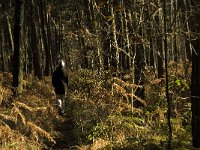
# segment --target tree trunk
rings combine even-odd
[[[35,23],[36,19],[35,21],[34,5],[33,0],[32,0],[29,2],[30,6],[30,19],[31,25],[30,23],[31,29],[31,45],[33,57],[34,74],[36,76],[40,79],[42,79],[41,63],[40,57],[40,53],[38,43],[39,41],[38,36],[38,32],[37,25]]]
[[[112,64],[116,69],[117,74],[119,70],[119,64],[120,66],[119,61],[119,55],[120,51],[118,43],[116,24],[116,17],[114,11],[114,7],[112,4],[110,7],[111,17],[113,18],[111,19],[112,23],[112,30],[111,28],[112,32],[112,45],[111,43],[112,47],[112,53],[113,55],[112,60]],[[114,1],[113,0],[109,0],[112,2],[110,3],[114,3]]]
[[[163,30],[159,29],[158,30],[159,35],[157,37],[157,61],[159,62],[157,62],[158,78],[163,78],[164,74],[164,70],[163,59],[164,61],[163,52],[163,40],[161,34],[162,32],[161,31]],[[157,24],[157,25],[162,27],[161,24],[161,22],[159,16],[155,16],[155,20]]]
[[[21,40],[23,28],[21,27],[23,27],[24,7],[24,2],[21,0],[16,0],[15,9],[15,14],[14,31],[14,50],[13,67],[13,83],[12,81],[13,89],[13,94],[15,95],[22,92],[22,87],[23,71],[23,67],[22,60],[23,62],[22,49],[22,40]]]
[[[194,49],[192,52],[192,67],[191,86],[191,94],[192,108],[191,106],[192,112],[192,142],[194,147],[196,148],[200,148],[200,36],[199,38],[200,30],[200,12],[197,12],[200,10],[197,10],[198,8],[195,9],[195,7],[200,5],[200,1],[198,0],[192,0],[191,3],[193,11],[193,13],[189,20],[190,28],[191,32],[192,30],[192,38],[193,36],[195,40],[192,41],[192,45]]]
[[[199,39],[194,42],[193,43],[194,49],[195,47],[196,52],[193,52],[192,57],[192,69],[191,86],[191,90],[192,110],[192,136],[193,146],[197,148],[199,148],[200,146],[200,111],[200,43],[200,39]]]
[[[136,42],[136,47],[135,64],[135,70],[134,68],[135,72],[134,71],[135,79],[135,83],[136,85],[140,85],[143,87],[139,87],[137,88],[135,93],[139,98],[144,99],[145,97],[144,81],[145,79],[144,73],[145,69],[145,59],[144,46],[142,42],[142,39],[139,38],[143,36],[140,36],[138,39],[137,44]],[[140,26],[139,31],[140,35],[142,35],[142,29]],[[137,107],[141,106],[141,103],[136,103],[136,107]]]
[[[185,0],[181,2],[181,11],[182,13],[181,18],[180,20],[182,25],[183,31],[187,33],[188,32],[190,32],[189,25],[187,21],[186,21],[188,17],[189,13],[188,13],[190,8],[190,4],[189,1],[191,0]],[[188,37],[189,36],[185,36],[185,45],[186,57],[189,61],[190,63],[192,59],[192,54],[190,44],[190,36]]]
[[[5,69],[4,64],[4,53],[3,49],[4,45],[4,40],[3,31],[0,31],[0,40],[1,42],[0,47],[1,51],[0,55],[1,65],[0,63],[1,67],[0,65],[0,70],[4,72],[5,71],[4,67]]]
[[[46,10],[43,0],[39,0],[39,9],[41,21],[42,36],[43,44],[44,42],[45,56],[46,56],[45,59],[45,69],[44,74],[45,76],[49,76],[50,74],[50,66],[51,62],[50,49],[49,50],[47,35],[45,29],[45,22],[48,22],[44,20],[46,20],[46,11],[43,10]]]
[[[10,2],[5,0],[2,0],[1,3],[1,8],[0,12],[2,16],[1,17],[1,22],[0,20],[1,25],[1,29],[4,31],[2,32],[4,37],[3,36],[4,41],[3,46],[4,51],[3,52],[6,57],[4,57],[4,71],[11,72],[12,72],[12,63],[11,56],[13,55],[14,47],[13,37],[12,32],[11,23],[9,18],[11,18],[10,16],[10,12],[11,12],[9,8],[13,6],[10,6]]]
[[[110,33],[109,29],[110,23],[110,22],[106,20],[105,20],[101,22],[102,29],[101,33],[102,37],[102,42],[103,56],[104,62],[103,60],[104,64],[104,70],[108,70],[110,69],[111,53],[111,49],[110,44],[111,46]],[[102,8],[102,12],[104,16],[110,16],[109,7],[110,6],[106,5]]]
[[[130,39],[129,32],[131,32],[131,30],[129,26],[130,22],[130,20],[126,18],[130,17],[128,15],[130,10],[128,9],[124,9],[123,13],[124,19],[123,17],[124,29],[125,38],[124,36],[125,39],[124,42],[125,45],[124,45],[126,53],[126,56],[124,56],[125,58],[125,62],[123,67],[127,70],[130,70],[131,58],[131,52]],[[126,2],[124,2],[125,8],[126,6]]]
[[[78,35],[79,39],[78,38],[80,46],[81,60],[81,67],[84,68],[88,68],[88,62],[87,53],[87,49],[85,44],[85,40],[82,33],[80,32],[84,29],[83,24],[83,23],[81,19],[82,18],[83,18],[82,14],[84,14],[80,11],[82,11],[80,8],[80,6],[77,6],[77,17],[76,15],[77,19],[77,23],[79,31],[79,37]]]
[[[49,18],[50,16],[47,11],[48,10],[45,10],[46,14],[45,12],[46,16],[46,22],[45,23],[47,27],[47,34],[48,42],[48,46],[50,53],[50,58],[51,66],[50,67],[52,73],[53,70],[53,66],[55,66],[55,64],[53,64],[53,57],[54,57],[52,53],[52,34],[50,22],[49,20],[51,20]]]
[[[11,24],[8,16],[6,16],[7,32],[8,34],[8,40],[10,52],[13,52],[14,48],[13,35],[12,36]]]
[[[171,122],[172,108],[172,101],[169,96],[169,84],[168,67],[169,51],[168,46],[167,29],[167,24],[166,20],[167,16],[166,4],[166,0],[164,0],[163,3],[163,29],[164,33],[163,36],[164,40],[163,41],[164,45],[165,67],[165,88],[167,104],[167,116],[168,132],[168,150],[172,150],[172,126]]]
[[[163,78],[164,76],[164,67],[163,62],[164,58],[163,53],[163,41],[161,36],[159,36],[157,40],[157,47],[158,47],[157,51],[158,49],[157,53],[157,57],[158,63],[157,67],[158,73],[158,78]]]

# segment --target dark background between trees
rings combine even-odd
[[[61,58],[65,60],[68,68],[72,70],[83,69],[89,69],[97,71],[99,75],[105,76],[105,81],[108,77],[108,72],[115,76],[124,79],[126,75],[130,76],[134,74],[133,81],[136,85],[142,85],[138,88],[135,93],[140,99],[145,99],[145,90],[142,86],[145,81],[145,77],[144,72],[146,68],[153,70],[156,74],[157,78],[166,78],[166,69],[169,62],[181,63],[184,67],[185,74],[187,75],[190,64],[192,61],[191,95],[192,105],[192,125],[193,145],[200,148],[200,119],[199,121],[200,113],[200,60],[199,56],[200,46],[200,40],[199,36],[200,28],[200,4],[199,0],[172,0],[170,1],[150,0],[58,0],[54,1],[48,0],[0,0],[0,70],[3,72],[13,72],[13,87],[14,94],[22,90],[21,82],[24,76],[32,73],[41,80],[45,76],[50,76],[56,65],[57,61]],[[163,4],[165,4],[166,12],[163,12]]]

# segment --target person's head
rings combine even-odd
[[[61,59],[58,63],[58,67],[63,68],[65,67],[65,62],[62,60]]]

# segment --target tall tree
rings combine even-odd
[[[104,52],[103,51],[104,65],[104,70],[108,70],[110,69],[111,61],[111,42],[110,35],[111,33],[110,28],[111,24],[108,18],[110,15],[109,7],[107,3],[106,5],[106,2],[100,5],[99,3],[99,8],[103,9],[102,10],[102,14],[107,17],[107,18],[104,17],[102,22],[100,22],[101,24],[102,29],[101,32],[102,32],[101,35],[102,41],[101,39],[102,43],[102,48]]]
[[[5,67],[4,64],[5,64],[4,60],[5,58],[3,49],[4,45],[4,40],[3,31],[0,31],[0,39],[1,43],[0,46],[1,52],[0,50],[0,55],[1,65],[0,63],[1,67],[0,65],[0,70],[4,72],[5,71]]]
[[[97,59],[97,63],[98,71],[99,74],[102,74],[103,66],[103,64],[102,47],[100,43],[101,43],[100,30],[100,21],[97,19],[100,17],[97,17],[97,10],[95,8],[96,3],[95,0],[92,0],[90,4],[90,8],[91,12],[90,10],[91,18],[90,16],[92,24],[93,32],[96,35],[95,40],[96,41],[95,45],[97,45],[97,51],[95,55],[97,55],[97,58],[94,59]]]
[[[155,16],[155,19],[157,27],[157,34],[158,34],[156,38],[157,42],[156,45],[157,43],[157,70],[158,78],[162,78],[164,75],[164,67],[163,63],[164,59],[163,52],[163,44],[162,31],[163,31],[162,27],[163,27],[161,19],[161,13],[159,10],[159,14]]]
[[[11,55],[13,55],[14,45],[12,31],[11,23],[11,19],[10,15],[12,14],[10,10],[11,6],[10,1],[2,0],[1,3],[1,8],[0,13],[2,14],[1,18],[2,17],[0,22],[1,22],[2,35],[4,36],[3,38],[4,40],[2,42],[2,48],[4,49],[3,54],[5,57],[4,58],[3,65],[4,71],[11,72],[12,67],[11,60]]]
[[[36,76],[40,79],[42,79],[41,63],[39,47],[38,42],[39,44],[38,29],[36,22],[36,16],[37,16],[35,12],[35,8],[34,1],[32,0],[29,2],[30,10],[30,20],[31,36],[31,45],[33,57],[34,74]]]
[[[163,13],[164,21],[163,19],[164,25],[164,45],[165,61],[165,76],[166,84],[165,82],[166,86],[166,97],[168,106],[167,115],[168,126],[169,130],[168,135],[168,149],[171,150],[172,148],[172,133],[171,116],[172,102],[170,98],[169,97],[169,82],[168,77],[169,79],[168,74],[168,57],[169,53],[168,51],[167,34],[167,24],[166,20],[167,16],[166,5],[166,0],[163,0]]]
[[[22,60],[23,62],[22,47],[22,40],[21,40],[23,28],[22,28],[23,26],[24,2],[23,0],[16,0],[15,7],[15,14],[14,31],[14,49],[13,66],[13,92],[16,96],[16,94],[21,92],[22,90],[22,85],[23,71],[23,67]]]
[[[136,96],[137,96],[142,99],[146,98],[145,97],[145,91],[143,85],[144,85],[144,81],[145,77],[144,78],[145,63],[144,50],[145,52],[144,47],[141,41],[140,42],[140,43],[136,45],[136,50],[135,65],[135,73],[134,71],[135,79],[135,84],[140,85],[143,87],[138,87],[136,91]],[[140,105],[139,103],[137,104],[135,105],[137,105],[141,106]]]
[[[83,20],[84,16],[83,15],[83,11],[81,7],[82,6],[78,6],[76,7],[77,13],[76,15],[77,19],[77,28],[78,28],[80,32],[79,31],[79,37],[78,35],[79,39],[78,38],[80,47],[81,59],[81,67],[84,68],[88,68],[88,62],[87,53],[87,49],[84,37],[83,32],[80,31],[83,31],[84,30],[83,23],[84,25]]]
[[[42,36],[44,46],[45,52],[45,70],[44,74],[45,76],[49,76],[50,74],[51,59],[50,52],[50,48],[48,44],[47,32],[45,30],[45,26],[46,28],[45,24],[47,21],[46,6],[47,8],[46,4],[46,0],[39,0],[39,9],[41,22]]]
[[[193,48],[192,55],[192,67],[191,86],[191,94],[192,108],[191,106],[192,112],[192,142],[194,147],[196,148],[200,148],[200,105],[200,35],[199,37],[200,31],[200,9],[199,11],[200,1],[198,0],[191,0],[191,9],[193,13],[192,14],[189,21],[191,33],[192,38],[193,38],[191,42],[194,49]]]
[[[140,87],[138,87],[135,93],[139,98],[144,99],[145,97],[145,91],[144,86],[145,78],[144,74],[145,68],[145,48],[143,40],[144,36],[144,24],[140,23],[144,21],[144,17],[143,13],[144,13],[144,1],[141,1],[141,2],[143,5],[139,10],[139,13],[140,15],[134,17],[138,20],[140,20],[136,26],[135,25],[135,30],[138,33],[135,38],[135,57],[134,71],[135,84],[140,85],[142,86]],[[142,104],[138,103],[135,104],[140,106]]]

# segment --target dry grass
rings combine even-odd
[[[0,149],[18,149],[22,150],[33,149],[33,150],[40,149],[44,146],[44,141],[48,141],[53,144],[55,141],[53,137],[54,135],[53,131],[55,118],[55,112],[53,104],[49,105],[54,100],[49,98],[53,97],[52,96],[52,90],[50,84],[50,80],[44,79],[43,81],[39,81],[29,77],[29,80],[25,81],[26,83],[24,91],[20,97],[13,97],[11,92],[10,85],[12,79],[10,74],[4,73],[2,82],[2,86],[0,86],[0,99],[1,105],[0,112],[0,141],[1,145]]]
[[[67,108],[68,112],[74,123],[73,133],[78,140],[79,145],[71,146],[71,149],[78,149],[82,150],[99,149],[141,149],[154,147],[161,148],[165,147],[167,139],[167,110],[165,96],[165,89],[163,79],[156,79],[155,74],[151,71],[147,70],[145,76],[147,80],[145,86],[146,99],[143,100],[135,96],[133,91],[140,86],[126,80],[126,82],[118,78],[111,78],[108,84],[94,72],[87,70],[79,70],[79,71],[69,72],[70,81]],[[0,78],[0,106],[0,149],[16,149],[25,150],[29,149],[38,150],[45,148],[50,143],[52,144],[56,142],[54,136],[63,136],[54,129],[64,123],[63,119],[57,116],[50,78],[46,78],[40,81],[31,76],[28,77],[28,80],[24,80],[24,91],[20,97],[12,97],[10,86],[12,76],[5,72]],[[189,84],[188,76],[183,76],[184,66],[177,65],[179,71],[176,72],[170,68],[170,95],[173,100],[173,112],[172,116],[173,130],[173,148],[176,149],[180,148],[185,149],[190,149],[191,138],[190,134],[191,130],[190,121],[191,116],[190,109],[190,104],[187,99],[188,94],[187,84]],[[132,107],[131,99],[141,101],[145,107],[139,108]],[[177,78],[182,84],[177,86]],[[174,67],[174,62],[169,65]]]
[[[28,121],[27,124],[27,126],[31,128],[33,138],[34,137],[38,142],[39,140],[38,135],[41,135],[49,140],[49,141],[54,143],[55,144],[56,143],[54,139],[53,138],[50,133],[47,132],[43,129],[42,129],[38,126],[32,122]]]
[[[81,83],[83,79],[79,80],[79,73],[73,76],[73,81],[76,81],[72,87],[72,91],[77,91],[71,93],[71,102],[73,106],[73,112],[77,125],[77,133],[79,137],[84,137],[83,139],[85,143],[92,143],[91,146],[96,147],[102,145],[101,149],[105,149],[110,147],[118,149],[123,149],[127,148],[132,149],[144,149],[145,145],[153,145],[162,148],[166,146],[168,134],[167,119],[167,107],[165,97],[165,88],[164,79],[156,79],[154,73],[148,72],[145,77],[150,80],[145,85],[146,100],[140,100],[145,103],[145,107],[139,109],[132,107],[131,101],[123,100],[129,94],[136,99],[140,98],[135,97],[134,93],[128,93],[138,87],[138,86],[128,82],[128,81],[125,82],[118,78],[113,78],[112,81],[108,81],[111,86],[106,85],[110,88],[105,88],[98,83],[94,82],[92,86],[88,84],[82,88],[76,89]],[[173,112],[172,116],[173,132],[173,145],[174,149],[178,148],[189,149],[191,148],[191,134],[190,117],[191,115],[188,101],[182,101],[179,97],[184,98],[186,91],[179,92],[179,90],[184,87],[178,87],[173,77],[181,72],[174,72],[171,70],[170,79],[170,93],[172,93],[171,98],[173,98]],[[96,79],[96,75],[86,74],[81,73],[81,78],[90,79],[90,84],[94,80],[97,82],[102,82],[97,80]],[[188,76],[181,76],[184,74],[181,74],[176,78],[187,82],[184,84],[189,84]],[[87,89],[91,89],[89,95]],[[102,143],[97,141],[105,141],[103,145]],[[179,65],[179,69],[181,69],[181,65]],[[185,135],[184,138],[181,136]]]

